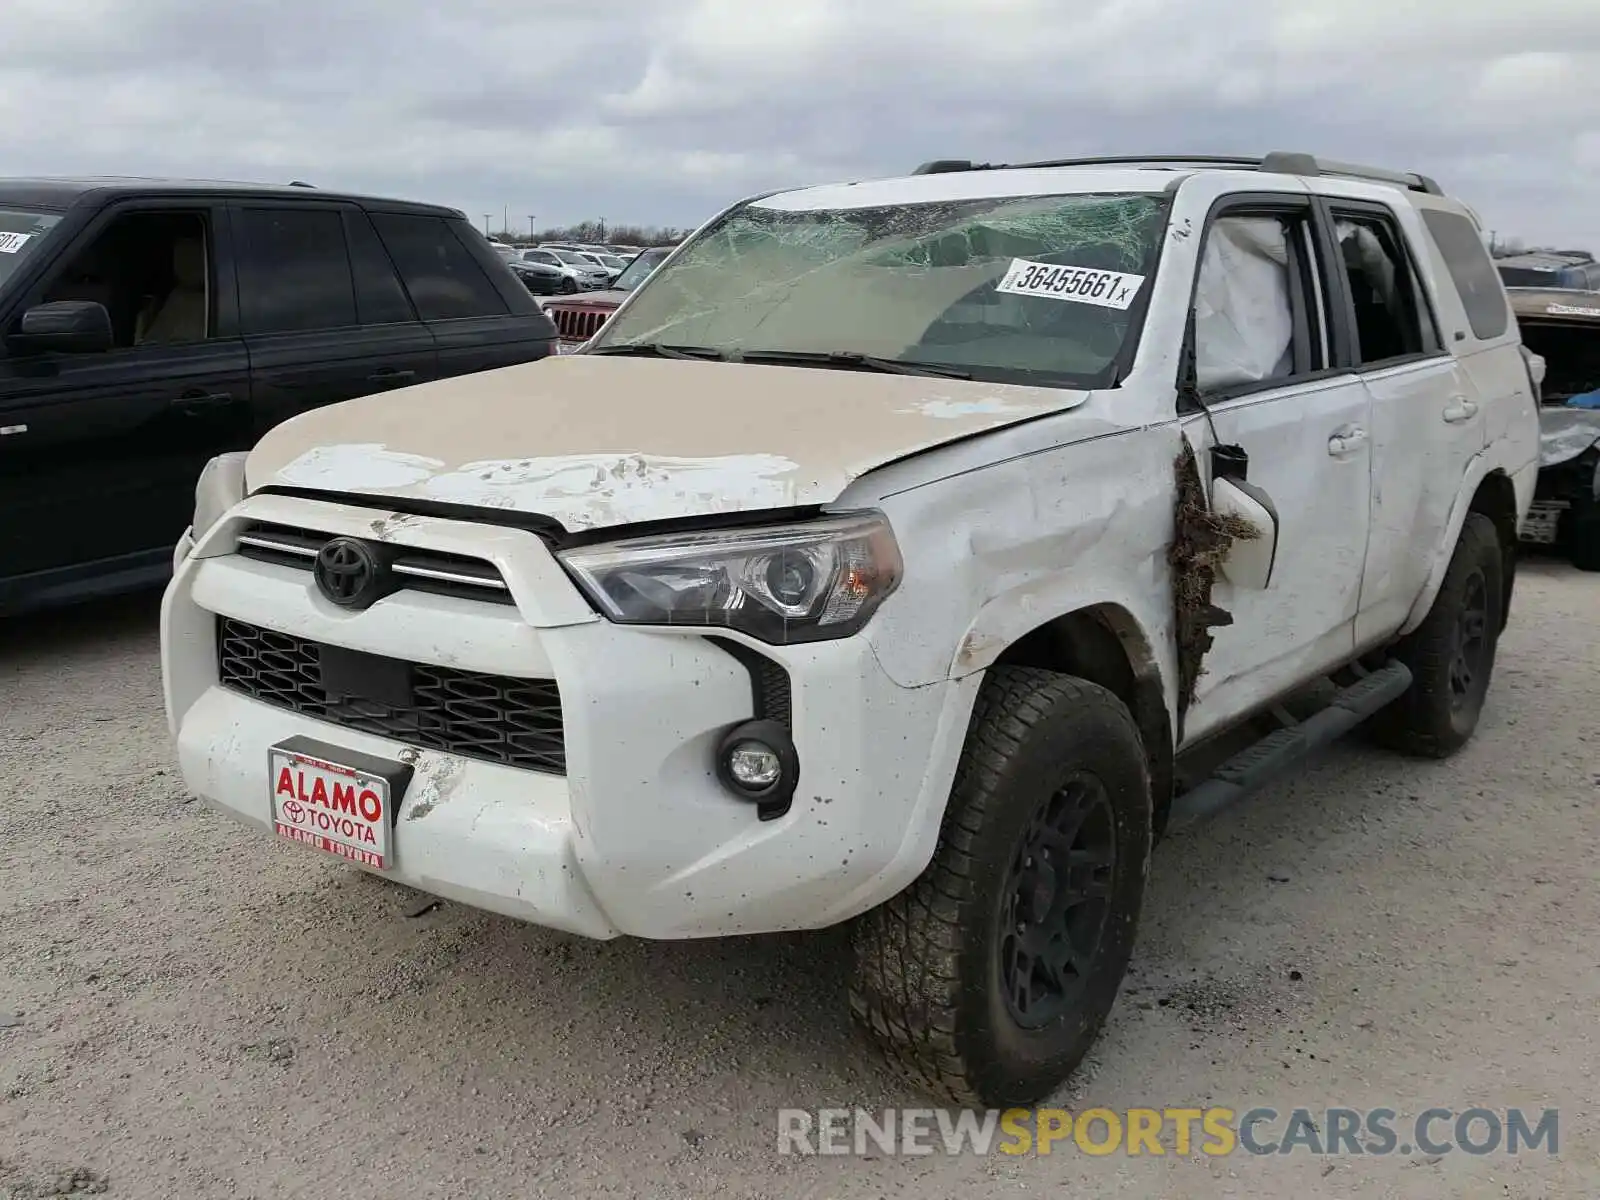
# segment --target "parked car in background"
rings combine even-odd
[[[546,304],[545,311],[555,322],[561,341],[557,351],[568,352],[592,337],[634,289],[638,287],[671,252],[671,248],[652,248],[641,252],[632,260],[608,289]]]
[[[1600,291],[1600,265],[1590,253],[1582,251],[1555,251],[1551,252],[1534,252],[1496,259],[1496,267],[1506,287]]]
[[[214,456],[247,447],[280,422],[332,402],[541,358],[553,350],[555,328],[510,269],[459,211],[312,189],[189,182],[0,179],[0,613],[13,613],[158,584],[170,573],[173,548],[193,512],[197,477]]]
[[[522,258],[519,253],[518,257],[509,259],[507,264],[532,295],[545,296],[576,292],[579,286],[575,273],[563,264],[559,266],[550,263]]]
[[[1525,347],[1540,358],[1541,467],[1533,505],[1521,528],[1522,540],[1557,548],[1583,571],[1600,571],[1600,291],[1508,288]]]
[[[521,250],[520,255],[524,261],[539,263],[563,268],[573,281],[571,288],[563,286],[562,291],[598,290],[607,286],[610,281],[609,273],[601,266],[572,251],[546,247],[535,247]]]

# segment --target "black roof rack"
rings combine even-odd
[[[1167,169],[1217,167],[1247,168],[1267,172],[1313,177],[1330,176],[1356,178],[1396,184],[1410,190],[1436,195],[1444,194],[1438,183],[1428,176],[1323,159],[1307,153],[1274,151],[1260,157],[1200,155],[1146,155],[1087,157],[1009,164],[978,164],[965,160],[944,159],[922,164],[912,173],[918,175],[984,170],[1095,166],[1152,167]]]

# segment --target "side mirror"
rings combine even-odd
[[[24,312],[17,328],[9,340],[21,350],[73,354],[100,353],[113,348],[114,336],[110,316],[104,305],[91,301],[57,301],[34,306]]]
[[[1234,539],[1220,568],[1222,575],[1236,587],[1263,591],[1270,585],[1279,535],[1279,519],[1275,508],[1265,491],[1241,479],[1219,476],[1212,480],[1211,508],[1216,515],[1238,518],[1259,531],[1259,537]]]

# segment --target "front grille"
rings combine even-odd
[[[559,334],[563,340],[586,341],[599,330],[611,313],[589,309],[570,309],[552,305],[547,307],[546,312],[553,317]]]
[[[387,562],[401,589],[445,594],[504,604],[515,602],[499,570],[493,564],[466,556],[392,546]],[[246,526],[237,537],[237,553],[251,559],[311,570],[322,547],[336,535],[290,526],[258,522]],[[386,544],[368,541],[375,550],[386,550]]]
[[[521,679],[408,662],[328,646],[221,616],[218,620],[219,678],[222,686],[271,705],[351,729],[473,759],[554,774],[565,774],[563,720],[558,688],[554,681]]]

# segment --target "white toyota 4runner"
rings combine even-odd
[[[357,400],[297,417],[206,470],[162,612],[166,703],[186,786],[234,818],[433,894],[592,938],[738,935],[855,923],[854,1014],[878,1043],[931,1088],[962,1103],[1027,1103],[1052,1091],[1082,1058],[1113,1004],[1133,946],[1153,838],[1247,790],[1359,723],[1392,748],[1438,757],[1460,748],[1477,725],[1512,590],[1515,545],[1539,467],[1539,429],[1528,361],[1474,215],[1425,178],[1276,153],[1264,159],[1114,159],[1001,167],[935,162],[908,177],[786,191],[734,205],[680,247],[578,354]]]

